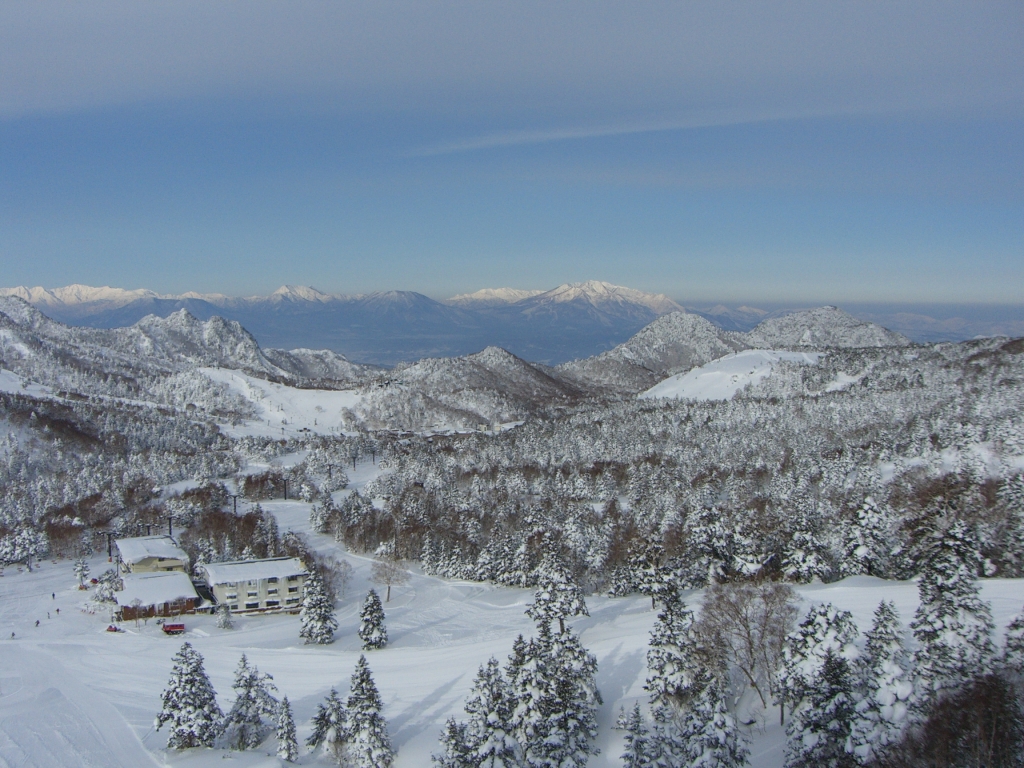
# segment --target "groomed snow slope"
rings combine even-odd
[[[769,375],[776,364],[783,362],[813,365],[820,359],[821,353],[792,352],[754,349],[741,351],[718,359],[687,372],[670,377],[639,395],[639,399],[660,398],[670,398],[704,400],[727,400],[749,384],[756,384]]]
[[[214,616],[187,616],[185,637],[165,637],[155,624],[124,623],[125,633],[104,632],[110,616],[103,612],[93,615],[78,610],[88,595],[77,590],[71,562],[45,563],[33,574],[9,568],[1,584],[0,620],[3,668],[0,672],[0,765],[23,768],[144,766],[170,763],[181,768],[213,768],[229,758],[237,768],[278,766],[271,737],[262,748],[244,753],[198,749],[178,754],[165,752],[166,732],[153,732],[152,725],[175,653],[185,639],[203,654],[222,708],[230,707],[232,675],[242,653],[273,677],[278,689],[293,703],[300,741],[308,736],[310,717],[333,685],[345,696],[349,678],[361,652],[356,634],[361,599],[370,585],[368,559],[341,553],[354,567],[354,579],[338,610],[338,640],[331,646],[303,646],[298,637],[298,617],[288,615],[235,617],[235,630],[218,630]],[[396,768],[427,767],[447,716],[459,716],[478,666],[493,655],[504,663],[517,633],[530,634],[531,623],[523,614],[531,593],[472,583],[447,582],[414,574],[409,585],[394,589],[391,602],[385,605],[391,644],[366,655],[383,699],[392,742],[398,751]],[[572,622],[583,642],[599,659],[598,683],[605,702],[599,713],[601,754],[589,761],[593,768],[619,767],[623,733],[612,728],[619,708],[644,697],[646,643],[655,616],[646,598],[588,598],[591,616]],[[916,584],[857,577],[834,584],[801,587],[804,610],[813,602],[829,601],[851,611],[863,632],[879,599],[894,600],[905,624],[916,608]],[[1021,607],[1023,580],[982,581],[982,596],[991,603],[1000,630]],[[783,735],[770,714],[766,729],[751,728],[753,768],[779,768],[783,759]],[[278,516],[283,529],[308,518],[308,505],[295,502],[265,503]],[[325,758],[303,752],[299,765],[329,765]],[[329,537],[314,537],[319,548],[335,549]],[[92,559],[93,574],[106,567],[105,557]]]
[[[222,425],[223,432],[235,437],[247,435],[285,436],[307,431],[322,434],[338,433],[341,429],[343,410],[355,407],[363,396],[354,390],[333,390],[301,389],[256,378],[235,370],[219,368],[199,368],[200,372],[212,380],[226,385],[234,392],[254,404],[259,418],[239,425]]]

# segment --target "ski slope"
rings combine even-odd
[[[357,632],[362,599],[370,586],[370,559],[343,551],[331,537],[310,533],[308,503],[281,500],[260,502],[277,517],[281,529],[305,533],[317,549],[349,561],[354,577],[338,606],[339,631],[332,646],[306,646],[298,639],[298,616],[236,616],[234,630],[217,629],[215,616],[188,616],[185,637],[166,637],[155,624],[124,623],[125,633],[106,633],[109,611],[82,612],[88,593],[78,591],[71,561],[43,562],[32,573],[10,566],[0,581],[0,766],[26,768],[129,767],[171,764],[180,768],[224,768],[226,758],[237,768],[279,766],[273,736],[259,749],[241,753],[218,748],[166,752],[166,733],[152,730],[173,657],[184,639],[202,653],[223,710],[230,706],[233,671],[242,652],[264,672],[272,674],[280,695],[287,695],[293,705],[300,743],[310,733],[309,720],[332,686],[346,696],[349,678],[361,652]],[[387,648],[366,654],[383,701],[398,768],[426,768],[446,718],[463,716],[462,708],[478,667],[493,655],[504,664],[517,634],[529,635],[534,627],[523,612],[533,597],[529,591],[469,582],[450,582],[413,572],[407,586],[393,588],[391,601],[385,605],[390,642]],[[587,599],[591,615],[570,622],[599,662],[598,684],[605,701],[599,712],[598,754],[589,761],[594,768],[620,766],[623,732],[613,728],[619,709],[644,699],[647,640],[655,616],[646,597],[613,598],[594,596]],[[869,628],[872,614],[880,599],[893,600],[906,624],[917,606],[917,587],[913,582],[887,582],[870,577],[855,577],[833,584],[798,587],[804,607],[826,600],[851,611],[862,631]],[[770,711],[760,725],[749,727],[753,768],[780,768],[785,737]],[[986,580],[981,583],[982,597],[991,602],[999,634],[1024,601],[1024,580]],[[365,460],[350,472],[351,486],[337,497],[364,487],[380,470]],[[330,765],[325,757],[302,751],[298,765]],[[94,576],[109,566],[104,556],[89,561]],[[695,607],[702,597],[698,591],[687,598]]]
[[[291,436],[304,432],[313,432],[319,434],[339,434],[342,430],[342,411],[356,406],[363,396],[355,390],[335,390],[301,389],[257,378],[231,369],[202,367],[198,370],[213,381],[227,385],[232,391],[249,401],[255,406],[258,418],[239,425],[222,425],[222,430],[233,437],[252,435],[276,437]]]
[[[746,386],[756,384],[772,373],[773,366],[781,362],[815,365],[820,358],[822,353],[794,352],[755,349],[742,351],[725,356],[682,374],[671,376],[638,395],[639,399],[668,398],[703,400],[728,400]]]

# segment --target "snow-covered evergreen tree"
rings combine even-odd
[[[699,691],[682,720],[679,738],[686,757],[686,765],[692,768],[739,768],[746,765],[749,753],[746,742],[734,715],[727,708],[724,695],[717,680],[713,679]]]
[[[241,751],[258,746],[266,736],[268,728],[263,718],[272,718],[278,713],[278,703],[272,693],[277,691],[270,674],[261,674],[255,666],[248,663],[247,657],[243,654],[236,669],[233,685],[235,700],[231,709],[224,719],[222,729],[233,747]]]
[[[222,603],[217,610],[217,617],[216,626],[221,629],[231,629],[234,627],[230,607],[227,603]]]
[[[649,739],[649,731],[645,722],[638,702],[626,719],[624,725],[626,731],[625,742],[625,750],[621,757],[624,768],[652,768],[653,764]]]
[[[1011,620],[1007,626],[1002,661],[1003,667],[1015,675],[1024,677],[1024,610]]]
[[[841,766],[853,760],[851,734],[854,716],[854,680],[851,664],[859,655],[855,646],[858,631],[849,611],[840,611],[830,604],[813,606],[796,631],[790,634],[783,656],[784,662],[781,685],[785,701],[791,708],[791,717],[787,725],[787,767],[822,765]]]
[[[467,724],[458,722],[453,718],[449,718],[446,722],[441,738],[442,753],[432,755],[432,762],[435,768],[476,768],[475,756],[472,749],[469,745],[467,735]]]
[[[691,699],[700,692],[716,672],[712,657],[703,647],[694,624],[694,615],[680,600],[667,600],[652,629],[647,656],[648,673],[645,688],[651,696],[652,707],[671,706],[679,710],[685,708]]]
[[[317,711],[311,721],[313,728],[311,735],[306,739],[306,744],[311,752],[321,746],[335,758],[340,757],[345,738],[347,715],[344,705],[333,687],[323,703],[318,704]]]
[[[818,672],[787,725],[786,768],[855,768],[859,763],[853,751],[851,735],[855,713],[854,682],[850,662],[832,647],[824,651]]]
[[[550,656],[551,636],[550,627],[542,624],[539,628],[539,637],[525,641],[521,635],[516,640],[506,668],[506,673],[512,695],[511,722],[512,733],[523,751],[523,763],[528,766],[544,765],[543,745],[547,737],[548,727],[550,679],[553,673]]]
[[[97,580],[97,586],[92,596],[92,600],[99,603],[111,603],[116,602],[116,597],[115,593],[121,588],[121,580],[117,573],[114,569],[108,569],[101,574]]]
[[[570,577],[564,565],[556,555],[548,554],[537,568],[536,575],[538,585],[534,595],[534,601],[525,613],[537,623],[548,623],[556,619],[559,624],[559,632],[565,632],[565,619],[577,616],[589,616],[582,590]]]
[[[512,693],[496,659],[492,658],[480,668],[471,693],[465,705],[465,710],[469,717],[465,729],[465,743],[472,757],[472,765],[481,768],[512,768],[519,764],[520,746],[513,736],[511,723],[513,700]]]
[[[283,696],[278,709],[276,726],[277,756],[287,762],[295,762],[298,756],[298,748],[295,724],[291,706],[287,696]]]
[[[848,526],[846,532],[843,555],[840,565],[840,572],[842,576],[864,574],[884,577],[889,574],[889,564],[890,554],[893,549],[891,511],[881,508],[870,495],[864,501],[858,509],[853,524]]]
[[[168,686],[162,694],[162,707],[154,722],[154,728],[158,730],[165,725],[169,725],[167,747],[173,749],[183,749],[200,746],[212,746],[220,730],[222,714],[216,701],[215,692],[204,668],[202,656],[186,641],[175,656]]]
[[[862,763],[867,763],[882,750],[898,741],[907,717],[908,706],[913,690],[912,676],[908,668],[902,626],[893,603],[882,601],[875,612],[872,628],[866,635],[865,652],[859,660],[856,671],[860,681],[860,695],[857,704],[852,735],[853,751]]]
[[[79,585],[83,586],[90,573],[90,569],[88,563],[84,558],[81,558],[75,562],[74,568],[74,572],[79,581]]]
[[[393,761],[393,753],[387,731],[387,724],[381,712],[383,704],[374,682],[365,656],[361,655],[351,680],[351,690],[346,706],[345,744],[344,749],[346,764],[352,768],[389,768]]]
[[[993,623],[990,607],[980,598],[975,580],[979,572],[980,560],[975,539],[965,524],[957,521],[945,531],[933,535],[924,553],[924,563],[918,586],[920,602],[911,626],[919,647],[914,655],[915,674],[914,710],[921,714],[941,691],[957,687],[991,670],[994,654],[992,641]]]
[[[306,643],[328,644],[334,641],[334,633],[338,626],[335,616],[334,607],[327,595],[321,577],[314,568],[310,573],[304,584],[302,606],[300,612],[300,637],[305,638]]]
[[[362,641],[364,650],[380,649],[386,646],[388,639],[385,623],[385,616],[382,604],[376,590],[370,589],[364,601],[360,616],[360,624],[358,635]]]
[[[532,768],[552,765],[583,766],[594,751],[590,741],[596,736],[596,711],[601,699],[596,683],[597,660],[584,648],[571,630],[553,636],[549,625],[541,624],[538,628],[538,635],[527,643],[520,638],[515,642],[507,669],[514,704],[511,714],[511,730],[522,750],[524,764]]]

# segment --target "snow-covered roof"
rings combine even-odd
[[[208,564],[202,566],[207,575],[208,584],[228,584],[253,580],[259,580],[276,577],[281,578],[296,575],[305,575],[307,571],[302,561],[296,558],[286,557],[256,560],[224,562]]]
[[[136,563],[148,558],[171,558],[186,561],[187,556],[168,535],[120,539],[115,542],[123,562],[130,563]]]
[[[115,593],[118,605],[122,607],[130,607],[137,598],[143,606],[157,605],[188,598],[199,599],[190,579],[185,573],[178,571],[136,574],[128,574],[123,577],[124,589]]]

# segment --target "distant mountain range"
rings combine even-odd
[[[385,367],[429,357],[465,356],[495,345],[524,359],[551,366],[593,357],[616,347],[660,317],[683,311],[706,319],[719,331],[748,332],[765,320],[791,315],[791,310],[768,310],[744,306],[684,307],[663,294],[653,294],[596,281],[560,285],[552,290],[486,289],[438,301],[416,292],[390,291],[353,295],[328,294],[310,287],[283,286],[268,296],[240,297],[189,292],[170,296],[150,291],[76,285],[53,289],[19,287],[0,289],[0,296],[15,296],[66,324],[108,329],[131,326],[150,315],[165,317],[182,310],[203,321],[217,316],[242,324],[265,349],[315,349],[332,351],[354,361]],[[956,340],[986,334],[1024,335],[1024,315],[934,318],[928,315],[868,306],[854,313],[860,318],[882,324],[917,341]]]
[[[591,398],[630,398],[672,375],[688,371],[738,351],[754,348],[808,351],[842,348],[901,348],[911,343],[908,339],[872,323],[861,321],[834,307],[823,307],[766,320],[748,333],[723,330],[699,315],[678,311],[661,315],[625,342],[598,355],[552,367],[528,361],[494,345],[469,355],[429,357],[388,370],[355,363],[330,350],[264,348],[239,322],[216,317],[201,321],[182,308],[165,318],[149,315],[130,327],[109,329],[70,326],[54,320],[19,297],[0,295],[0,368],[59,392],[176,404],[206,402],[210,411],[241,412],[226,394],[210,395],[212,385],[196,379],[196,372],[211,368],[231,369],[262,379],[305,388],[348,389],[358,394],[348,424],[353,427],[420,429],[446,424],[469,426],[515,421]],[[563,290],[554,307],[532,302],[526,308],[543,317],[569,305],[573,318],[587,315],[579,297]],[[409,305],[385,296],[384,305],[390,312],[406,312]],[[628,301],[619,311],[638,313],[637,301]],[[611,313],[595,309],[589,322],[597,322]],[[539,296],[513,302],[514,307]]]

